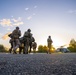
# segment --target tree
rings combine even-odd
[[[70,42],[68,49],[72,52],[76,52],[76,41],[73,39],[71,39]]]
[[[0,52],[6,52],[6,50],[4,46],[0,44]]]
[[[45,53],[49,52],[48,51],[48,47],[46,45],[42,46],[44,45],[39,45],[38,48],[38,52]],[[54,53],[55,51],[55,49],[52,44],[52,47],[51,52]]]
[[[38,52],[45,53],[47,52],[47,46],[46,45],[42,46],[44,45],[39,45],[38,48]]]

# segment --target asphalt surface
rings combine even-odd
[[[43,53],[37,54],[25,54],[27,55],[23,54],[10,54],[0,53],[0,75],[76,75],[76,53],[61,53],[45,54],[41,54]]]

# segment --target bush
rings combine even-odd
[[[68,49],[72,52],[76,52],[76,48],[68,47]]]
[[[46,53],[47,51],[47,46],[39,45],[38,50],[38,52],[42,53]]]
[[[7,51],[3,45],[0,45],[0,52],[6,52]]]

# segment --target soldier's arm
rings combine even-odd
[[[15,31],[14,29],[11,34],[13,35]]]
[[[23,37],[25,37],[25,33],[26,33],[25,31]]]
[[[37,48],[37,44],[36,42],[36,46]]]
[[[19,31],[19,36],[21,36],[21,31]]]

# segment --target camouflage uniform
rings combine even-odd
[[[17,28],[12,32],[13,40],[14,38],[13,45],[13,50],[16,55],[16,49],[19,48],[20,44],[19,38],[21,35],[21,30],[20,32],[19,27],[15,27]]]
[[[24,34],[23,38],[24,40],[24,48],[25,46],[23,53],[24,54],[28,54],[28,50],[31,39],[32,36],[31,31],[29,28]]]
[[[51,36],[49,36],[47,40],[48,52],[48,53],[52,53],[49,51],[51,50],[52,42],[53,42],[51,38]]]
[[[34,53],[36,52],[37,44],[36,42],[33,42],[32,45]]]
[[[31,36],[29,43],[29,48],[30,46],[29,54],[31,51],[32,46],[32,42],[36,41],[35,40],[34,37]]]
[[[24,41],[22,36],[20,39],[19,37],[20,43],[19,50],[19,54],[21,54],[21,53],[24,48]]]
[[[9,50],[10,54],[12,51],[13,47],[13,43],[14,39],[12,38],[12,34],[7,35],[11,38],[9,41],[9,42],[11,46]]]

